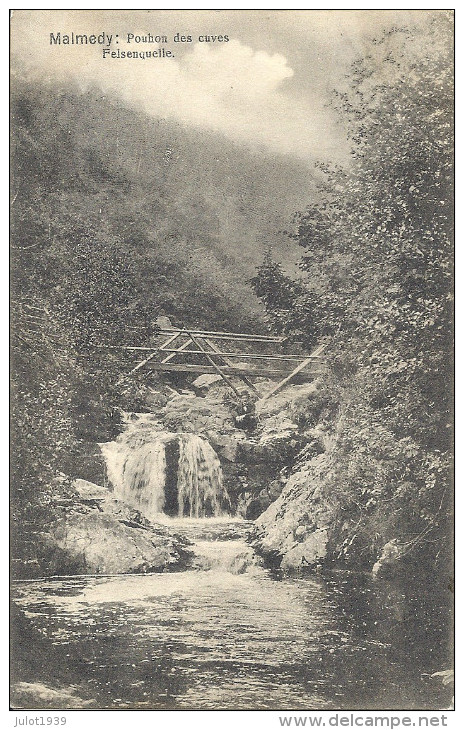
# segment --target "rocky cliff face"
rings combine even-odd
[[[317,384],[311,383],[299,386],[290,386],[284,392],[264,401],[258,401],[256,408],[256,421],[253,428],[241,429],[237,427],[234,410],[236,404],[221,380],[214,376],[200,376],[193,384],[194,389],[171,397],[157,413],[162,429],[194,433],[209,441],[220,458],[227,489],[231,497],[233,510],[249,519],[254,519],[267,509],[280,494],[293,467],[294,461],[300,451],[313,445],[314,453],[319,453],[322,449],[311,429],[306,429],[306,420],[301,418],[302,407],[317,391]],[[263,379],[257,384],[263,393],[271,387],[272,383]]]
[[[318,422],[322,404],[320,398],[319,381],[301,386],[289,386],[284,391],[258,406],[260,416],[266,423],[262,438],[266,441],[269,433],[272,440],[284,440],[288,443],[295,441],[297,448],[285,473],[280,494],[274,502],[257,518],[254,543],[255,548],[273,564],[285,570],[302,570],[316,567],[326,560],[331,527],[334,519],[335,506],[328,501],[321,488],[330,457],[331,439],[329,434]]]
[[[326,558],[329,533],[332,516],[332,510],[320,493],[320,475],[326,467],[326,455],[322,454],[317,456],[294,471],[288,479],[281,494],[257,520],[255,546],[259,552],[268,557],[272,563],[288,570],[297,570],[317,566]]]

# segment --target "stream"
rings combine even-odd
[[[14,642],[13,681],[26,688],[20,707],[40,707],[34,689],[44,685],[79,697],[88,708],[235,710],[414,709],[438,709],[444,707],[443,687],[429,676],[444,666],[440,648],[447,644],[443,607],[437,621],[423,612],[426,595],[406,597],[400,586],[373,581],[371,577],[342,572],[328,576],[286,577],[264,568],[246,541],[251,523],[236,518],[172,519],[172,527],[194,542],[194,567],[183,572],[101,577],[82,576],[13,583],[12,599],[31,621],[31,637],[22,632]],[[56,698],[43,706],[67,707],[66,701]]]

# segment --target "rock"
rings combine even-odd
[[[268,487],[268,492],[271,502],[275,501],[281,494],[285,484],[285,481],[282,479],[276,479],[271,482]]]
[[[170,534],[168,530],[162,526],[154,526],[146,527],[130,519],[124,519],[120,513],[118,517],[95,510],[91,510],[86,514],[73,513],[58,521],[51,534],[51,538],[56,546],[69,560],[75,566],[80,566],[79,574],[141,573],[156,572],[173,569],[180,564],[186,564],[188,556],[184,541]]]
[[[161,392],[150,388],[145,395],[145,400],[148,407],[151,408],[156,409],[164,407],[168,401],[168,396]]]
[[[12,707],[20,709],[81,709],[95,705],[95,700],[85,700],[76,695],[76,688],[73,686],[58,688],[51,687],[41,683],[17,682],[11,686],[11,695]]]
[[[143,573],[177,569],[190,563],[190,554],[186,547],[188,543],[185,539],[172,533],[163,525],[151,523],[136,510],[115,498],[111,492],[83,480],[76,480],[83,495],[97,495],[97,499],[83,499],[84,504],[67,511],[41,539],[41,552],[44,557],[43,562],[49,573],[57,575],[70,574]],[[98,503],[92,507],[88,505],[93,501]]]
[[[105,488],[83,479],[75,479],[72,485],[76,492],[79,498],[85,501],[103,501],[111,494],[108,489]]]
[[[253,520],[257,519],[278,497],[281,493],[284,486],[284,483],[279,480],[273,480],[269,485],[261,490],[257,496],[252,493],[244,494],[245,498],[241,500],[241,513],[246,519]]]
[[[172,325],[169,317],[165,315],[160,315],[155,319],[155,324],[158,328],[163,329],[171,329]]]
[[[192,385],[197,388],[208,388],[213,384],[223,380],[220,375],[208,374],[203,374],[198,377],[193,381]]]
[[[392,573],[398,562],[401,557],[401,550],[396,539],[393,539],[385,544],[383,548],[382,553],[378,561],[374,565],[372,569],[372,574],[374,578],[389,577]]]
[[[296,545],[284,555],[281,564],[281,568],[288,571],[303,570],[309,567],[314,567],[325,558],[327,553],[328,529],[319,529],[309,535],[306,540]]]
[[[266,419],[259,442],[262,445],[266,445],[271,443],[289,441],[298,433],[298,426],[294,423],[289,418],[281,414],[279,415],[271,416]]]
[[[248,520],[254,520],[258,518],[271,504],[271,500],[268,494],[259,494],[257,498],[252,498],[248,503],[245,510],[245,518]]]
[[[221,457],[234,464],[239,459],[240,444],[244,442],[246,438],[245,435],[239,432],[236,434],[222,435],[208,430],[207,435],[208,440],[220,457]]]
[[[301,385],[297,385],[293,384],[288,386],[278,393],[265,400],[258,400],[256,404],[256,411],[261,416],[267,416],[280,414],[286,411],[289,415],[295,407],[304,400],[313,397],[316,393],[319,386],[318,381],[314,381]]]
[[[305,463],[289,477],[280,495],[256,521],[256,528],[254,545],[260,554],[271,556],[274,561],[276,556],[280,556],[282,568],[289,571],[315,567],[326,557],[329,534],[329,527],[333,522],[333,513],[329,503],[320,497],[319,488],[323,475],[327,468],[327,454],[321,454]]]
[[[215,432],[219,434],[227,434],[235,432],[232,414],[223,401],[220,393],[208,392],[205,397],[200,397],[194,394],[183,394],[170,398],[166,405],[161,412],[164,428],[171,431],[196,433],[200,436],[206,436],[206,432]]]
[[[100,507],[103,512],[113,517],[122,523],[144,528],[149,528],[153,529],[155,526],[144,516],[136,509],[119,500],[111,493],[109,493],[103,503],[100,503]],[[161,525],[158,528],[163,529]]]

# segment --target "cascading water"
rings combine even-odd
[[[178,492],[179,516],[188,515],[192,517],[199,517],[218,516],[222,513],[221,504],[226,494],[223,484],[221,467],[218,457],[208,442],[195,435],[182,434],[179,438],[180,451],[178,469]]]
[[[138,510],[149,519],[153,519],[157,515],[163,512],[165,501],[165,486],[166,464],[165,441],[161,439],[152,443],[145,444],[134,450],[128,449],[125,457],[113,460],[111,456],[120,456],[119,449],[104,449],[107,460],[108,476],[114,487],[115,496]]]
[[[201,518],[221,516],[231,504],[223,483],[221,465],[215,452],[209,443],[195,434],[158,432],[142,436],[134,429],[116,441],[100,445],[106,460],[108,477],[114,488],[115,496],[138,510],[150,520],[156,520],[164,513],[172,516]]]

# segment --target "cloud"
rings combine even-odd
[[[317,158],[343,160],[347,150],[346,136],[329,102],[332,89],[341,83],[352,59],[368,51],[368,38],[380,34],[383,27],[392,23],[397,14],[376,12],[276,11],[272,13],[239,11],[217,14],[210,11],[187,12],[148,11],[15,11],[12,24],[12,49],[27,73],[43,78],[77,81],[83,87],[97,84],[103,91],[115,93],[131,104],[153,115],[173,118],[185,124],[215,130],[238,142],[266,147],[273,151],[310,160]],[[146,50],[148,46],[127,46],[124,40],[129,30],[138,33],[165,33],[171,40],[176,32],[191,33],[195,42],[187,44],[168,43],[176,58],[148,60],[103,58],[101,47],[52,46],[49,42],[49,32],[93,33],[104,31],[119,35],[120,44],[111,48],[123,50]],[[198,36],[206,33],[227,33],[231,39],[228,43],[199,43]],[[403,10],[400,20],[412,22],[417,19]]]
[[[232,35],[229,42],[220,44],[200,43],[167,45],[174,51],[175,59],[103,59],[101,46],[59,46],[49,44],[49,32],[97,33],[103,31],[119,34],[120,44],[111,48],[123,50],[148,50],[148,46],[128,46],[124,41],[129,28],[141,33],[163,31],[172,39],[180,17],[168,13],[148,15],[143,11],[125,13],[97,11],[19,11],[14,14],[12,24],[12,50],[14,59],[21,72],[36,78],[77,82],[84,88],[97,85],[105,92],[115,93],[129,103],[155,116],[173,118],[185,124],[209,129],[222,133],[237,142],[266,147],[273,151],[312,160],[321,156],[338,157],[343,139],[319,89],[295,87],[295,71],[288,59],[284,43],[280,44],[283,52],[276,52],[276,43],[267,42],[270,51],[251,45],[259,39],[255,36],[247,43]],[[191,32],[195,41],[200,33],[215,32],[205,20],[212,15],[188,16],[186,23],[198,24],[197,33]],[[228,31],[227,26],[218,30],[224,33]]]
[[[332,136],[326,132],[331,125],[328,113],[320,99],[303,99],[285,92],[285,82],[293,77],[294,71],[283,54],[257,51],[233,38],[230,42],[214,47],[206,43],[195,43],[182,55],[173,59],[102,59],[101,49],[76,47],[53,47],[42,54],[39,65],[29,63],[29,70],[40,69],[40,75],[63,80],[72,78],[83,87],[97,84],[105,92],[115,93],[131,104],[142,108],[151,115],[174,118],[188,125],[194,125],[220,132],[237,141],[253,145],[262,145],[280,153],[313,159],[322,152],[328,154],[334,143]]]
[[[314,141],[311,150],[301,145],[311,114],[305,113],[295,100],[285,94],[284,82],[294,74],[283,55],[256,51],[234,39],[228,43],[216,48],[198,43],[178,61],[137,64],[130,60],[124,61],[125,88],[121,90],[121,72],[112,65],[100,82],[107,89],[120,89],[128,101],[142,104],[146,111],[154,115],[172,116],[185,123],[213,129],[242,142],[263,144],[275,150],[304,157],[311,156],[314,150]]]

